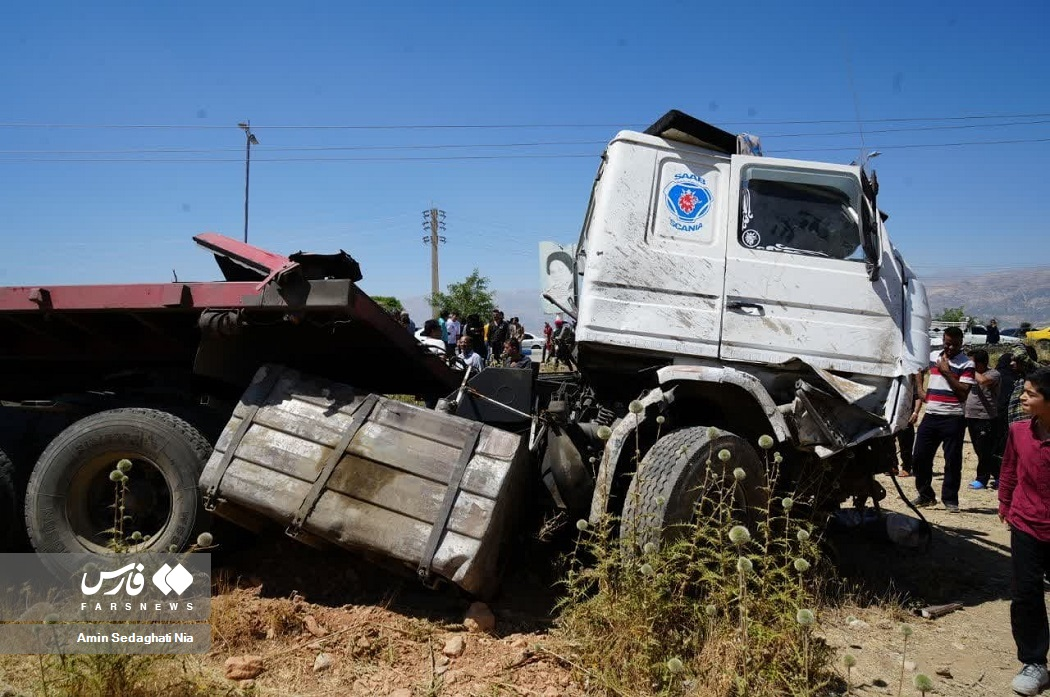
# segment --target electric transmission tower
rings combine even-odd
[[[439,243],[446,243],[446,238],[439,233],[445,232],[445,212],[433,207],[423,212],[423,227],[429,234],[422,238],[423,242],[431,244],[432,313],[432,317],[437,317],[440,310],[436,303],[436,297],[440,290],[439,279]]]

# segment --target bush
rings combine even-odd
[[[676,695],[690,693],[716,696],[813,695],[827,693],[838,680],[831,664],[835,656],[824,642],[811,637],[820,607],[813,580],[821,563],[816,533],[809,521],[799,519],[799,504],[790,498],[773,499],[765,511],[734,512],[731,488],[742,484],[714,476],[698,500],[696,521],[666,535],[659,546],[651,542],[640,550],[616,536],[616,521],[610,517],[593,527],[580,520],[578,544],[568,560],[557,633],[567,642],[590,693]]]

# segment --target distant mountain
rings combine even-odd
[[[1023,268],[1014,270],[977,274],[972,273],[950,278],[932,277],[922,279],[927,288],[929,302],[934,316],[939,315],[945,308],[963,307],[967,314],[984,323],[995,316],[1001,328],[1016,327],[1023,321],[1027,321],[1038,327],[1050,325],[1050,268]]]

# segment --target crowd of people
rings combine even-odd
[[[1015,693],[1034,696],[1050,684],[1046,665],[1050,646],[1050,623],[1047,618],[1044,593],[1044,577],[1050,573],[1050,369],[1041,365],[1032,346],[1018,345],[1000,356],[993,369],[986,349],[963,352],[963,331],[951,326],[943,333],[943,347],[931,353],[928,370],[913,377],[915,398],[908,428],[898,434],[902,466],[899,475],[914,477],[916,497],[911,503],[917,507],[933,506],[938,502],[932,484],[934,455],[939,447],[944,455],[944,471],[939,498],[947,511],[958,514],[963,462],[964,438],[967,431],[978,462],[970,489],[997,491],[999,519],[1010,527],[1013,576],[1010,621],[1021,669],[1012,682]]]
[[[438,317],[424,321],[420,341],[436,353],[457,359],[477,373],[487,367],[531,368],[532,358],[522,348],[527,332],[517,316],[507,319],[503,311],[497,308],[492,310],[489,322],[482,322],[480,315],[475,313],[462,318],[458,312],[451,310],[441,310]],[[543,330],[544,342],[540,363],[552,361],[557,365],[564,364],[573,369],[572,349],[575,341],[573,325],[558,315],[553,324],[546,322]],[[400,322],[411,335],[416,336],[417,327],[406,310],[395,313]]]

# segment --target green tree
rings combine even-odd
[[[955,308],[947,308],[943,309],[941,315],[935,319],[939,321],[960,322],[966,320],[966,315],[963,307],[959,307]]]
[[[392,296],[372,296],[372,299],[386,310],[392,314],[397,314],[404,310],[403,305],[400,300]]]
[[[477,314],[483,318],[490,314],[495,305],[493,294],[489,287],[489,279],[481,275],[476,267],[469,276],[462,282],[449,284],[445,293],[439,292],[427,298],[427,303],[432,306],[457,312],[463,317],[473,314]]]

